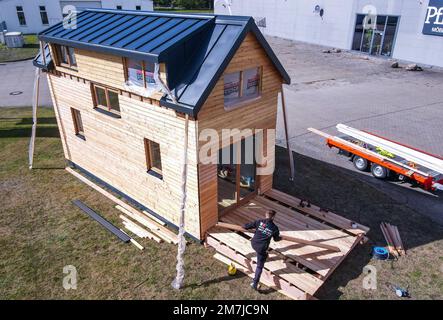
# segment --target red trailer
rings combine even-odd
[[[333,136],[313,128],[307,130],[326,138],[326,143],[330,148],[334,147],[339,149],[341,153],[349,156],[358,170],[363,171],[370,169],[373,176],[379,179],[384,179],[390,176],[394,175],[401,181],[409,180],[417,183],[425,189],[430,191],[443,190],[443,158],[371,133],[362,131],[340,124],[336,128],[343,134],[341,137]]]

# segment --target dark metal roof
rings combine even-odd
[[[178,103],[174,103],[166,98],[162,99],[161,104],[196,117],[198,112],[249,31],[252,31],[280,73],[285,83],[290,84],[290,78],[251,17],[186,14],[100,9],[87,9],[77,15],[76,29],[64,29],[62,22],[39,33],[39,39],[48,42],[107,53],[156,63],[165,62],[168,74],[168,85],[176,96]]]
[[[49,45],[45,45],[45,50],[44,48],[45,54],[45,61],[43,61],[43,58],[41,53],[40,51],[36,57],[35,57],[33,61],[33,65],[46,71],[47,71],[53,68],[53,63],[52,58],[50,54]]]

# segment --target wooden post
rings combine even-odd
[[[287,122],[286,107],[283,84],[282,83],[281,89],[281,93],[282,109],[284,124],[285,135],[287,151],[289,156],[290,173],[291,173],[290,181],[294,181],[295,177],[294,161],[292,152],[289,144],[289,140],[288,127]]]
[[[37,111],[39,100],[40,75],[40,69],[36,67],[35,72],[34,84],[33,101],[32,108],[33,118],[33,122],[30,141],[28,154],[29,158],[29,169],[32,169],[35,144],[36,133],[37,125]]]

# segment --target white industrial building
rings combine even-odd
[[[253,16],[264,34],[274,36],[332,47],[359,51],[369,54],[390,57],[396,59],[430,65],[443,67],[443,0],[215,0],[214,5],[216,14],[248,15]]]
[[[0,29],[6,28],[9,31],[18,31],[25,34],[30,33],[37,33],[61,21],[63,18],[65,7],[65,14],[68,9],[74,7],[78,10],[89,8],[107,8],[127,10],[144,10],[153,11],[153,0],[81,0],[77,1],[67,0],[0,0]]]

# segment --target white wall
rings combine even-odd
[[[48,27],[42,24],[40,15],[39,6],[45,6],[47,11],[50,25],[56,24],[62,20],[62,15],[60,2],[66,3],[70,0],[0,0],[0,21],[6,21],[8,29],[8,31],[20,31],[24,33],[37,33]],[[83,3],[92,2],[92,3],[101,2],[101,7],[115,9],[117,5],[122,5],[123,9],[131,10],[135,10],[136,5],[141,5],[143,11],[153,11],[153,0],[78,0],[72,2],[79,2]],[[20,26],[19,23],[16,10],[16,6],[21,6],[23,7],[26,20],[26,26]]]
[[[215,14],[229,14],[228,8],[221,4],[231,3],[230,7],[233,15],[244,15],[256,17],[266,17],[267,27],[261,29],[264,34],[311,43],[350,50],[354,33],[355,21],[357,13],[364,13],[364,7],[368,5],[374,6],[379,14],[400,16],[396,40],[394,45],[393,58],[414,62],[427,65],[443,66],[441,55],[443,51],[443,37],[427,35],[423,35],[422,31],[428,4],[428,0],[421,1],[417,0],[214,0]],[[324,15],[323,19],[313,12],[316,5],[320,5],[324,10]]]

